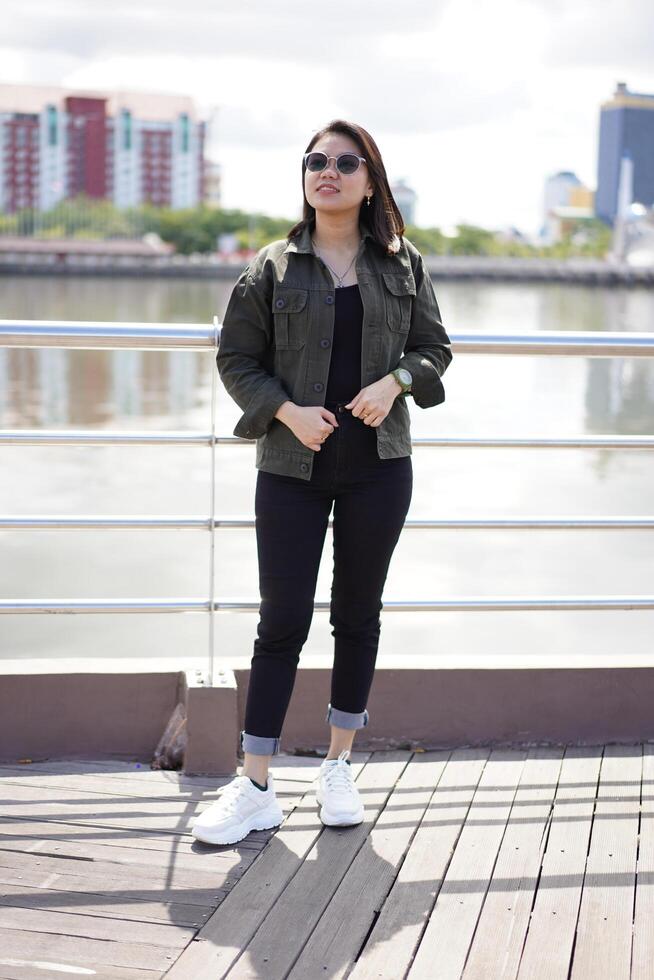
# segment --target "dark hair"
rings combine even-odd
[[[350,137],[358,147],[360,155],[365,157],[369,175],[374,191],[369,206],[364,199],[361,206],[359,216],[360,223],[370,231],[374,239],[386,251],[392,254],[398,251],[400,246],[399,236],[404,234],[405,226],[401,213],[393,197],[380,152],[374,139],[363,127],[342,119],[333,119],[313,135],[305,151],[309,152],[320,138],[329,133],[337,133]],[[304,189],[305,162],[303,158],[301,164],[302,172],[303,216],[291,229],[286,236],[287,240],[298,235],[306,226],[315,222],[315,208],[309,204]]]

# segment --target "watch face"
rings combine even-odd
[[[403,368],[398,368],[398,374],[400,379],[403,384],[410,384],[412,381],[412,377],[409,371]]]

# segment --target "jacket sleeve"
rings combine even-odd
[[[220,331],[218,352],[216,358],[218,372],[226,390],[243,412],[232,433],[240,438],[256,439],[265,434],[282,403],[291,399],[280,379],[265,369],[264,361],[269,360],[272,330],[271,288],[266,281],[265,264],[258,255],[241,274],[231,294]]]
[[[443,326],[439,309],[432,282],[421,255],[414,245],[410,250],[414,263],[414,277],[416,285],[416,295],[414,299],[410,327],[404,350],[404,354],[396,367],[404,367],[410,371],[413,379],[410,393],[419,407],[428,409],[445,401],[445,392],[441,379],[453,357],[450,346],[450,340]]]

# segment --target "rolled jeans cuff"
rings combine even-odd
[[[280,738],[276,737],[264,737],[253,735],[241,730],[240,735],[240,744],[242,751],[249,753],[260,755],[275,755],[280,753]]]
[[[344,711],[340,709],[334,708],[329,702],[325,721],[337,727],[348,729],[357,729],[367,726],[369,719],[369,714],[366,708],[363,712],[356,713]]]

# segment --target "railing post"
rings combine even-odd
[[[214,314],[213,323],[214,330],[211,375],[211,428],[210,457],[211,472],[210,477],[210,496],[209,519],[210,544],[209,581],[209,640],[208,675],[207,682],[209,687],[213,686],[214,677],[215,641],[215,485],[216,481],[215,468],[216,428],[217,376],[216,356],[218,349],[220,328],[218,317]]]

